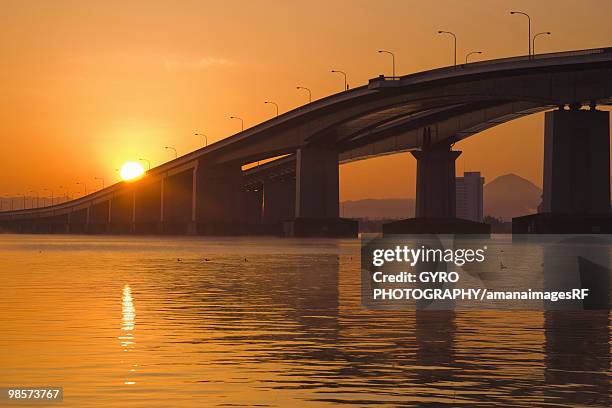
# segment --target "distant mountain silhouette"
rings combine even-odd
[[[484,214],[502,218],[506,221],[510,221],[512,217],[520,216],[530,214],[537,212],[537,208],[541,201],[542,190],[530,181],[515,174],[510,173],[498,177],[484,186],[483,196],[484,202]]]
[[[489,215],[509,221],[514,217],[535,213],[537,208],[541,201],[541,189],[528,180],[511,173],[499,177],[484,185],[484,215]],[[399,198],[395,199],[369,199],[341,202],[341,210],[344,217],[351,218],[386,219],[401,219],[414,217],[415,211],[415,200],[411,198]]]
[[[368,199],[352,201],[345,201],[341,203],[341,210],[344,217],[351,218],[388,219],[401,219],[414,217],[415,209],[415,199],[397,199]]]

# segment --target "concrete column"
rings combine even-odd
[[[246,221],[245,198],[242,169],[238,163],[230,163],[221,165],[211,166],[206,163],[200,162],[195,171],[194,184],[193,221],[203,228],[202,232],[207,233],[222,234],[238,232],[235,227],[243,225]]]
[[[296,183],[295,214],[296,218],[339,218],[339,183],[338,160],[338,152],[330,149],[313,147],[307,147],[296,150]]]
[[[545,114],[543,202],[542,210],[544,213],[561,214],[605,215],[610,213],[610,120],[609,113],[603,111],[574,109],[552,111]]]
[[[90,226],[91,218],[92,206],[91,201],[90,203],[86,209],[86,217],[85,221],[84,232],[89,233],[91,233],[90,229],[91,225]]]
[[[159,223],[163,225],[164,219],[164,190],[165,178],[163,175],[160,182],[160,204]]]
[[[109,229],[110,231],[110,227],[112,220],[112,197],[110,197],[108,201],[108,206],[107,225],[107,229]]]
[[[71,212],[70,221],[70,231],[78,233],[87,233],[88,222],[89,206],[87,206]]]
[[[165,233],[183,234],[188,233],[193,233],[193,208],[194,182],[195,172],[193,167],[179,173],[170,175],[164,179],[163,194],[163,221],[162,228]]]
[[[122,192],[114,194],[110,201],[111,201],[109,206],[110,210],[110,231],[114,233],[125,233],[130,232],[133,214],[133,198],[130,191],[122,191]]]
[[[160,180],[159,203],[159,217],[157,221],[157,225],[156,229],[157,233],[164,233],[164,207],[165,195],[164,191],[165,187],[165,175],[162,175]]]
[[[160,202],[161,180],[144,180],[138,185],[134,186],[136,195],[135,202],[135,232],[140,233],[145,233],[150,234],[158,232],[160,215]]]
[[[191,206],[190,210],[191,218],[190,223],[188,224],[187,235],[197,235],[197,208],[198,200],[197,202],[198,192],[198,171],[199,163],[193,168],[192,185]]]
[[[294,219],[295,215],[296,183],[292,178],[291,179],[279,180],[278,179],[272,180],[268,179],[264,181],[263,214],[263,224],[273,224]]]
[[[354,237],[358,235],[358,221],[339,218],[339,189],[338,152],[333,150],[319,147],[307,147],[296,150],[295,211],[295,217],[293,221],[283,222],[283,233],[288,236],[321,236]]]
[[[112,230],[111,226],[112,224],[112,196],[108,198],[107,207],[108,211],[107,215],[107,219],[106,224],[104,228],[106,232],[106,233],[110,233]]]
[[[245,204],[246,222],[251,225],[258,224],[262,224],[263,210],[263,198],[264,194],[263,189],[263,184],[258,184],[254,186],[250,186],[245,192]]]
[[[107,233],[109,224],[108,221],[109,208],[108,210],[109,201],[101,201],[103,202],[96,203],[89,206],[88,217],[87,225],[88,225],[87,229],[89,233]]]
[[[131,203],[132,201],[131,208],[132,212],[131,215],[131,219],[130,232],[135,234],[136,230],[136,192],[135,187],[133,190],[132,188],[131,199]]]
[[[416,200],[416,218],[456,218],[456,212],[455,160],[462,153],[459,151],[452,151],[449,144],[444,144],[428,147],[420,151],[411,152],[417,160],[417,177]]]

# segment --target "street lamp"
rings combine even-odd
[[[39,195],[37,191],[31,190],[30,193],[32,193],[36,194],[36,208],[40,207],[39,206]],[[34,205],[31,206],[34,207]]]
[[[84,195],[87,195],[87,188],[86,183],[76,182],[77,185],[82,185],[84,189]]]
[[[468,62],[468,58],[472,55],[477,54],[481,54],[484,52],[478,51],[474,51],[472,52],[468,52],[470,53],[466,54],[465,60],[465,64],[469,63]]]
[[[208,143],[207,139],[207,135],[202,133],[194,133],[195,136],[200,136],[204,138],[205,143],[204,147],[206,147]]]
[[[53,206],[54,202],[54,193],[52,189],[49,189],[45,188],[44,191],[49,191],[51,194],[51,206]]]
[[[333,70],[332,68],[331,72],[334,73],[339,73],[343,75],[344,77],[344,89],[346,90],[350,89],[349,88],[347,80],[347,74],[343,71],[337,70]]]
[[[396,75],[395,64],[395,57],[394,53],[389,51],[383,50],[378,50],[378,53],[385,53],[391,55],[392,59],[392,76],[394,79]]]
[[[242,118],[234,116],[230,116],[230,119],[235,119],[240,120],[241,124],[241,131],[244,131],[244,122]]]
[[[64,187],[60,185],[59,187],[60,191],[61,189],[65,189],[65,201],[64,202],[68,201],[70,198],[69,193],[69,189],[67,187],[65,188]],[[58,204],[59,202],[59,196],[58,198]]]
[[[100,177],[94,177],[94,180],[98,180],[101,181],[102,187],[103,190],[105,186],[104,178]]]
[[[270,101],[265,101],[264,104],[271,104],[275,106],[276,110],[276,117],[280,116],[279,115],[279,108],[277,103]]]
[[[145,161],[147,163],[148,169],[149,171],[151,167],[151,162],[147,159],[141,158],[137,159],[140,161]]]
[[[538,36],[546,35],[550,35],[553,33],[549,32],[541,32],[534,35],[532,41],[532,46],[531,51],[533,56],[535,56],[535,41]]]
[[[305,87],[299,86],[297,86],[296,89],[301,90],[306,90],[308,92],[309,98],[309,103],[313,102],[312,101],[312,93],[310,89]]]
[[[529,58],[531,58],[532,52],[531,33],[531,20],[530,16],[526,13],[521,11],[511,11],[510,13],[511,15],[518,14],[526,16],[528,20],[528,34]]]
[[[439,30],[438,33],[439,34],[447,34],[453,36],[454,40],[454,66],[458,65],[457,64],[457,39],[456,35],[452,32]]]
[[[164,149],[168,150],[169,149],[174,151],[175,159],[178,157],[177,150],[173,147],[169,146],[165,146]]]

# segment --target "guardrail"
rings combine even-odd
[[[590,49],[538,54],[529,56],[529,55],[502,58],[491,60],[470,62],[466,64],[459,64],[406,75],[398,77],[394,77],[380,76],[369,80],[368,89],[373,89],[408,85],[412,83],[417,83],[424,79],[433,80],[458,74],[458,70],[470,69],[467,71],[460,71],[471,74],[481,72],[493,71],[501,65],[509,68],[514,63],[521,63],[521,67],[525,63],[540,62],[555,59],[605,54],[610,54],[612,60],[612,47]]]

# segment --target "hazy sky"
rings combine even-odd
[[[228,119],[232,115],[243,117],[247,128],[274,116],[274,108],[263,101],[276,101],[284,112],[305,103],[307,95],[295,89],[298,84],[312,89],[314,99],[342,90],[342,77],[329,71],[336,68],[348,72],[350,86],[359,86],[381,73],[391,74],[389,56],[376,53],[380,48],[396,52],[398,75],[452,64],[452,38],[436,34],[438,29],[454,31],[458,36],[459,60],[469,51],[482,50],[486,59],[527,53],[527,20],[522,16],[510,16],[509,9],[524,10],[532,15],[533,32],[553,31],[552,37],[539,37],[536,52],[546,52],[612,46],[612,1],[492,1],[328,1],[138,1],[86,0],[64,1],[0,0],[0,90],[0,134],[4,142],[0,154],[0,194],[15,195],[33,190],[54,189],[57,196],[59,185],[69,185],[73,193],[79,190],[76,181],[88,183],[89,191],[100,184],[94,177],[105,177],[107,184],[118,179],[115,169],[126,161],[145,157],[156,165],[174,157],[162,146],[171,145],[183,154],[203,145],[194,132],[206,132],[211,143],[239,131],[240,122]],[[512,171],[541,185],[543,115],[539,114],[489,130],[454,146],[464,151],[457,163],[457,170],[480,170],[488,180]],[[416,161],[407,153],[341,166],[341,199],[414,196]]]

